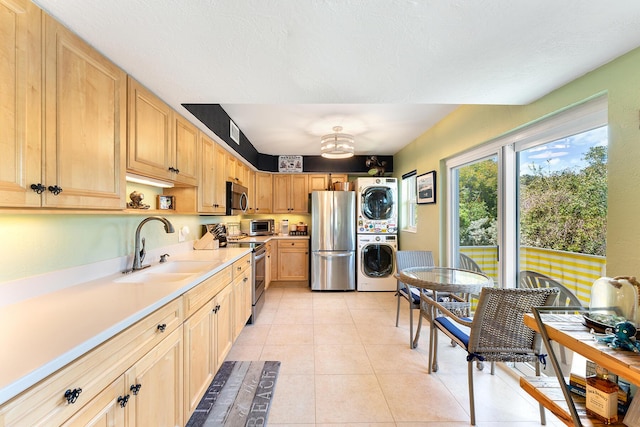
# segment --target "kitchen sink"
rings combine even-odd
[[[203,261],[172,261],[151,267],[149,272],[158,273],[195,273],[204,272],[211,269],[213,265],[209,262]]]
[[[169,283],[182,281],[194,276],[194,273],[165,273],[150,271],[146,272],[139,272],[128,274],[114,281],[118,283],[145,283],[149,282],[164,283]]]

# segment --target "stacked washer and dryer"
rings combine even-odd
[[[397,285],[394,276],[396,271],[395,262],[395,254],[397,250],[398,212],[398,191],[396,178],[375,177],[357,178],[356,186],[357,208],[357,219],[356,223],[357,231],[357,291],[396,291]]]

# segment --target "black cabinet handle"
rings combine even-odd
[[[77,400],[82,390],[81,388],[77,388],[72,390],[70,389],[66,390],[64,396],[66,399],[68,404],[74,404]]]
[[[163,332],[167,329],[166,328],[167,325],[163,323],[164,324],[161,324],[157,325],[157,329],[158,331]]]
[[[30,188],[35,192],[38,194],[42,194],[46,189],[46,187],[40,183],[36,184],[31,184]]]
[[[141,384],[130,385],[130,391],[134,394],[132,395],[137,395],[139,392],[141,388]]]
[[[127,394],[127,395],[123,397],[121,396],[118,397],[117,402],[121,408],[124,408],[127,404],[130,397],[131,396]]]
[[[57,195],[61,193],[63,191],[62,188],[57,185],[53,186],[49,186],[48,189],[51,192],[55,195]]]

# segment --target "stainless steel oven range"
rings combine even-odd
[[[227,243],[227,247],[234,248],[232,247],[241,248],[247,247],[252,249],[252,314],[249,320],[249,323],[254,324],[264,304],[265,298],[265,288],[266,246],[263,242],[253,242],[231,241]]]

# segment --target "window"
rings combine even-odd
[[[401,189],[401,210],[402,214],[401,219],[401,228],[403,231],[416,232],[417,224],[417,196],[416,181],[417,171],[414,170],[402,176]]]
[[[447,249],[448,265],[466,268],[476,268],[491,276],[500,287],[518,287],[519,271],[533,271],[546,275],[568,287],[583,301],[588,301],[590,284],[604,273],[606,241],[607,195],[606,169],[608,137],[606,97],[598,97],[495,140],[447,161]]]

